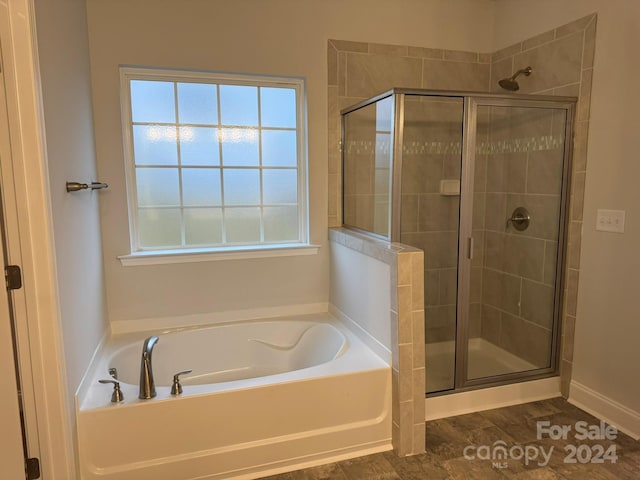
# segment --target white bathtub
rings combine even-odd
[[[82,479],[137,480],[180,480],[234,478],[254,478],[303,465],[325,462],[391,448],[391,390],[390,367],[329,313],[299,317],[241,322],[207,327],[123,335],[111,338],[90,369],[76,398],[79,455]],[[153,367],[157,396],[150,400],[138,400],[138,386],[142,340],[153,333],[160,338],[153,351]],[[117,368],[125,400],[119,404],[110,404],[111,386],[98,384],[97,379],[108,378],[109,367]],[[169,395],[173,373],[192,368],[193,373],[182,378],[183,394],[177,397]]]

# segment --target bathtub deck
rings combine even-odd
[[[109,389],[97,384],[98,375],[108,369],[109,351],[98,364],[82,398],[76,399],[78,442],[82,480],[167,480],[240,479],[259,478],[261,472],[292,468],[296,465],[315,464],[384,451],[391,448],[391,367],[337,320],[327,314],[312,321],[329,323],[342,332],[349,346],[339,356],[322,364],[274,375],[209,384],[185,385],[183,395],[176,397],[170,395],[168,386],[159,386],[157,398],[142,400],[137,399],[137,385],[124,384],[125,402],[111,405]]]

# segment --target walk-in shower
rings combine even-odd
[[[567,213],[571,135],[576,98],[506,94],[502,95],[395,89],[343,110],[343,225],[423,249],[425,282],[426,382],[428,394],[438,394],[555,375],[557,371],[560,316]]]

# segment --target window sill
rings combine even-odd
[[[165,264],[188,263],[224,260],[264,258],[311,255],[317,254],[320,247],[316,245],[304,244],[288,244],[284,245],[256,247],[257,246],[225,248],[192,249],[187,251],[179,250],[162,250],[138,252],[117,257],[123,266],[160,265]]]

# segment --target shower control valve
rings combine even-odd
[[[527,209],[523,207],[517,207],[513,212],[511,216],[507,221],[507,227],[511,223],[515,229],[519,231],[523,231],[527,229],[531,221],[531,217]]]

